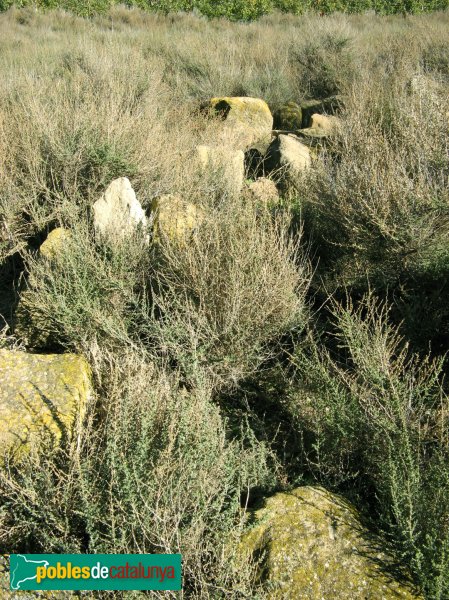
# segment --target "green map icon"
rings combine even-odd
[[[49,562],[45,560],[36,561],[29,559],[23,555],[19,554],[15,558],[14,570],[10,574],[10,588],[13,590],[21,590],[21,584],[27,581],[33,580],[37,578],[36,570],[37,566],[49,566]]]

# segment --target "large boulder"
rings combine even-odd
[[[302,125],[302,108],[296,103],[292,101],[280,106],[273,114],[274,120],[274,128],[278,130],[287,130],[292,131],[301,129]]]
[[[214,176],[219,177],[231,195],[239,195],[242,189],[245,173],[245,157],[243,151],[221,146],[198,145],[196,149],[200,166],[203,171],[210,171]]]
[[[108,187],[105,192],[93,205],[94,223],[95,228],[100,237],[109,241],[114,242],[121,240],[132,235],[137,231],[146,228],[147,220],[145,213],[140,203],[137,199],[134,191],[128,178],[122,177],[113,181]]]
[[[309,148],[302,143],[297,136],[280,134],[273,141],[269,147],[264,165],[266,170],[285,177],[288,180],[293,180],[309,169],[311,165],[311,157]]]
[[[258,98],[244,97],[217,97],[211,99],[209,105],[210,109],[221,117],[225,122],[226,127],[231,128],[237,141],[242,148],[247,148],[255,144],[266,142],[270,140],[273,127],[273,118],[270,110],[267,104],[264,100]]]
[[[172,194],[167,194],[158,197],[153,200],[151,204],[151,217],[153,229],[153,241],[158,243],[165,238],[173,242],[183,244],[190,238],[194,231],[201,222],[203,217],[203,213],[196,205],[184,200],[181,196]]]
[[[70,439],[82,421],[91,392],[90,373],[89,366],[83,357],[74,354],[50,355],[29,354],[24,352],[0,349],[0,410],[2,417],[0,421],[0,455],[10,452],[20,455],[39,443],[44,435],[50,435],[55,442],[63,438]]]
[[[321,488],[301,487],[289,493],[279,493],[266,500],[264,506],[253,515],[251,528],[244,534],[237,555],[258,560],[258,582],[268,591],[270,600],[308,600],[326,599],[351,600],[355,599],[372,600],[414,599],[421,598],[408,584],[397,581],[391,576],[392,558],[380,550],[373,538],[362,525],[354,507],[340,497]]]

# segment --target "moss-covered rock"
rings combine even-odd
[[[203,218],[203,214],[201,210],[193,204],[186,201],[178,195],[169,194],[156,197],[151,204],[151,216],[153,228],[153,241],[160,242],[163,238],[167,238],[173,242],[181,243],[185,243],[192,234]]]
[[[378,541],[373,539],[363,527],[354,507],[340,497],[321,488],[301,487],[289,493],[278,493],[265,501],[265,505],[254,513],[254,523],[244,535],[239,548],[239,556],[259,560],[259,581],[271,600],[285,599],[302,600],[332,599],[347,600],[360,599],[369,600],[416,599],[422,597],[415,593],[409,584],[400,582],[387,573],[393,562],[388,555],[379,549]]]
[[[274,128],[278,130],[285,130],[294,131],[300,129],[302,126],[302,109],[296,102],[288,102],[277,109],[273,114],[274,124]]]
[[[44,434],[52,437],[55,443],[64,437],[68,440],[82,421],[91,392],[90,375],[89,366],[81,356],[72,354],[54,355],[43,355],[0,349],[0,410],[2,417],[0,421],[0,454],[11,452],[19,455],[39,443]]]
[[[69,231],[62,227],[58,227],[50,232],[45,241],[41,245],[39,250],[40,250],[41,255],[49,259],[53,259],[57,257],[58,254],[64,246],[70,235]]]
[[[219,115],[225,122],[226,126],[232,128],[236,138],[243,148],[247,148],[258,143],[270,140],[273,127],[273,117],[267,103],[263,100],[258,98],[244,97],[215,97],[210,100],[209,107],[212,111]]]

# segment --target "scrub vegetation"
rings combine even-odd
[[[246,509],[270,493],[303,484],[320,484],[349,498],[410,573],[427,600],[449,598],[449,412],[447,381],[449,338],[449,13],[385,16],[373,14],[271,14],[252,22],[208,19],[197,13],[166,15],[118,5],[88,19],[61,10],[41,11],[34,4],[0,14],[0,347],[43,352],[79,352],[92,367],[95,392],[80,440],[52,450],[51,439],[19,463],[6,460],[0,471],[0,550],[4,552],[183,553],[185,598],[268,598],[258,584],[254,565],[232,561]],[[198,110],[202,103],[216,96],[250,96],[265,99],[273,113],[283,104],[336,95],[341,98],[340,127],[314,159],[313,167],[285,190],[279,204],[263,208],[227,192],[226,174],[203,172],[191,158],[197,145],[214,141],[220,124]],[[113,179],[128,176],[144,209],[160,194],[180,194],[207,214],[191,244],[165,240],[147,247],[139,236],[113,247],[99,243],[92,232],[91,207]],[[232,2],[236,12],[219,11],[230,3],[214,3],[216,16],[249,18],[276,8],[295,9],[296,2]],[[71,231],[56,261],[45,260],[37,250],[50,231],[60,225]],[[323,9],[373,9],[373,2],[326,2]],[[424,3],[375,3],[411,12]],[[193,4],[172,2],[167,10],[191,9]],[[242,4],[254,7],[255,14],[239,14]]]

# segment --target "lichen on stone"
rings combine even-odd
[[[70,232],[62,227],[58,227],[50,232],[45,240],[39,248],[41,255],[49,259],[55,259],[58,255],[70,236]]]
[[[321,488],[301,487],[287,493],[279,493],[266,500],[264,506],[251,515],[252,524],[243,536],[239,548],[241,560],[251,559],[258,562],[259,584],[272,600],[288,599],[295,600],[300,599],[336,598],[343,600],[361,598],[365,600],[416,599],[421,597],[413,589],[410,583],[398,581],[391,576],[389,570],[393,564],[393,559],[379,548],[379,540],[375,540],[362,525],[354,507],[342,498]]]
[[[44,435],[50,435],[55,442],[59,441],[63,438],[70,439],[74,430],[79,426],[85,414],[88,400],[91,394],[90,372],[88,364],[83,357],[73,354],[54,355],[56,354],[43,355],[0,349],[0,409],[2,416],[0,423],[0,454],[10,452],[15,454],[29,451],[30,447],[36,445]]]
[[[157,197],[151,202],[151,213],[153,236],[153,241],[157,243],[161,242],[164,238],[177,243],[184,244],[190,237],[201,222],[203,218],[203,213],[201,209],[192,203],[185,201],[182,197],[172,194],[168,194]]]
[[[242,97],[215,97],[210,100],[209,105],[210,109],[222,118],[226,127],[231,128],[243,147],[248,147],[256,143],[270,140],[273,127],[273,117],[269,108],[266,102],[260,98]]]
[[[302,109],[296,102],[288,102],[280,106],[273,114],[274,120],[274,128],[280,130],[287,130],[294,131],[302,128]]]

